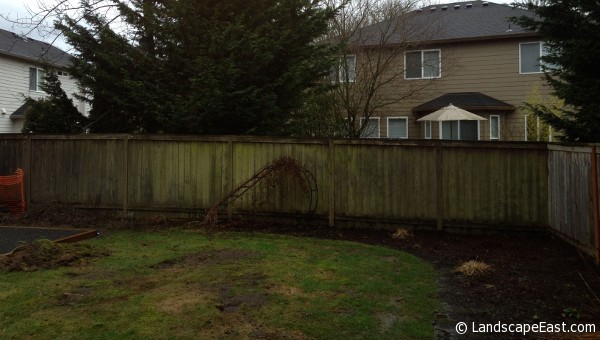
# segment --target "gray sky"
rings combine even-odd
[[[50,43],[52,43],[56,36],[43,36],[36,30],[32,30],[31,22],[29,19],[31,16],[27,10],[27,6],[32,9],[38,9],[38,4],[37,0],[0,0],[0,13],[3,17],[0,17],[0,28],[21,34],[26,34],[28,37]],[[54,43],[55,46],[64,50],[68,50],[70,48],[63,39],[58,38]],[[19,24],[7,21],[5,17],[13,21],[18,21]],[[47,25],[52,25],[52,22],[48,22]],[[50,2],[55,0],[44,0]]]

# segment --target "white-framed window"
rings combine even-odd
[[[405,75],[404,73],[405,79],[424,79],[441,78],[441,50],[437,49],[430,50],[411,51],[405,52],[404,65]]]
[[[406,139],[408,138],[408,117],[387,117],[387,138]]]
[[[519,61],[520,69],[519,67],[520,74],[540,73],[543,72],[542,68],[542,64],[543,64],[540,60],[541,57],[546,55],[547,51],[545,46],[543,42],[529,42],[525,43],[519,43]]]
[[[500,140],[500,116],[498,115],[490,115],[490,121],[489,119],[490,125],[490,140]]]
[[[432,122],[430,121],[425,121],[424,124],[424,135],[425,139],[431,139],[432,137]]]
[[[350,83],[355,82],[356,74],[356,55],[347,55],[338,59],[338,63],[335,68],[332,72],[331,77],[331,82]]]
[[[440,139],[455,140],[480,140],[480,125],[479,121],[473,120],[463,120],[459,121],[444,121],[440,122],[439,127]]]
[[[33,67],[29,67],[29,89],[30,91],[34,91],[43,92],[41,88],[41,84],[42,84],[44,80],[45,72],[41,69]]]
[[[361,138],[380,138],[380,118],[378,117],[370,117],[366,123],[366,125],[362,131],[361,136]],[[361,118],[361,124],[364,124],[365,120],[365,118]]]

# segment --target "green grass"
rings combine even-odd
[[[119,338],[338,338],[433,338],[433,312],[441,306],[437,299],[436,275],[431,265],[408,254],[385,248],[347,242],[262,234],[220,233],[207,238],[203,233],[187,230],[154,231],[110,231],[101,237],[85,242],[110,249],[111,256],[95,259],[84,265],[25,273],[21,272],[0,273],[0,338],[114,339]]]

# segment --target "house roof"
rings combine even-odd
[[[24,119],[28,110],[31,106],[32,105],[28,102],[23,103],[18,109],[13,112],[10,116],[11,119]]]
[[[360,41],[354,41],[364,46],[380,45],[382,32],[389,35],[384,44],[396,44],[409,42],[418,43],[440,43],[456,41],[492,39],[498,39],[525,36],[534,36],[539,34],[528,30],[508,21],[510,17],[528,16],[533,17],[535,13],[505,4],[498,4],[486,1],[467,1],[427,6],[409,13],[401,19],[389,20],[369,26],[361,31]]]
[[[458,93],[448,93],[420,105],[413,108],[412,111],[416,113],[423,113],[431,111],[434,111],[451,104],[466,110],[487,110],[510,111],[514,111],[516,108],[512,105],[484,94],[479,92],[462,92]]]
[[[2,29],[0,29],[0,54],[2,54],[31,61],[46,61],[57,66],[68,66],[70,63],[70,55],[62,50],[47,43],[33,39]]]

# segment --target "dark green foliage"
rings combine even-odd
[[[320,86],[320,81],[329,71],[334,50],[331,46],[314,43],[327,29],[327,24],[336,11],[323,5],[321,0],[252,1],[136,0],[130,4],[117,2],[121,18],[127,22],[129,35],[118,34],[110,28],[107,21],[87,4],[89,10],[82,21],[66,18],[57,25],[78,52],[71,72],[80,84],[92,106],[90,117],[93,122],[91,129],[96,132],[152,132],[207,134],[282,134],[292,111],[304,103],[306,90]]]
[[[565,108],[559,110],[561,115],[555,115],[550,107],[540,104],[525,104],[532,112],[547,122],[555,129],[563,134],[561,138],[566,141],[593,142],[600,142],[600,73],[595,52],[600,51],[600,5],[599,1],[581,0],[550,0],[539,2],[529,2],[521,5],[538,15],[532,19],[527,17],[513,18],[517,23],[531,30],[537,31],[543,35],[548,49],[548,54],[540,59],[544,62],[545,77],[557,97],[564,100]]]
[[[335,113],[335,93],[331,90],[325,91],[312,92],[308,94],[308,98],[305,105],[294,111],[291,118],[286,125],[286,132],[295,137],[306,138],[313,138],[346,137],[347,133],[346,122],[341,115]]]
[[[26,119],[22,131],[24,133],[64,133],[64,134],[84,132],[84,127],[86,123],[86,118],[77,110],[72,101],[67,95],[61,87],[61,84],[56,73],[52,71],[45,71],[44,82],[40,87],[50,96],[47,98],[36,100],[30,97],[25,99],[25,103],[29,106],[26,113]]]

